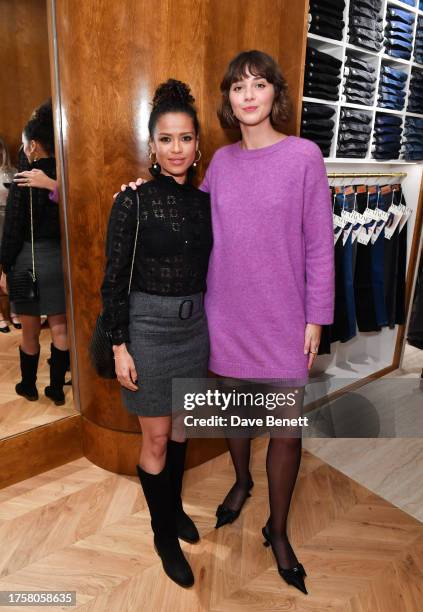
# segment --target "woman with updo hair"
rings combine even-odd
[[[212,241],[209,195],[194,187],[190,182],[200,154],[199,147],[199,123],[189,87],[182,82],[171,79],[158,87],[154,95],[148,127],[152,178],[135,191],[129,188],[119,194],[112,207],[108,228],[106,252],[107,261],[102,290],[104,322],[112,337],[116,374],[121,387],[122,399],[127,410],[138,417],[143,436],[141,454],[136,468],[150,512],[155,546],[167,575],[178,584],[185,587],[192,586],[194,579],[191,568],[182,551],[178,538],[194,544],[200,538],[193,520],[183,511],[181,493],[187,441],[172,426],[172,378],[207,378],[209,351],[208,328],[203,303],[209,257]]]
[[[50,362],[50,385],[45,388],[45,395],[57,405],[63,405],[65,401],[63,390],[65,374],[69,364],[69,357],[63,272],[62,267],[60,223],[58,203],[50,199],[50,190],[55,186],[56,168],[54,153],[54,128],[51,99],[35,110],[23,130],[19,164],[20,178],[11,184],[7,201],[4,229],[1,245],[0,266],[6,275],[11,298],[19,296],[13,303],[13,310],[19,315],[22,326],[22,339],[19,349],[22,380],[15,387],[16,392],[31,402],[39,399],[36,383],[40,349],[39,340],[41,325],[40,315],[47,315],[52,340]],[[28,272],[34,277],[39,291],[29,295],[26,289],[22,293],[22,285],[28,286]],[[39,182],[33,180],[34,175],[38,177],[42,174],[45,185],[42,189],[34,184]]]

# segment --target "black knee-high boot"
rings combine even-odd
[[[194,582],[194,577],[190,566],[184,555],[179,543],[176,527],[176,520],[169,472],[167,462],[160,474],[151,474],[145,471],[137,464],[136,468],[150,512],[152,529],[154,534],[154,545],[161,559],[165,573],[175,582],[181,586],[186,587],[192,586]]]
[[[19,346],[20,364],[22,379],[15,387],[16,393],[26,398],[27,400],[32,401],[38,400],[38,392],[36,386],[37,373],[40,351],[36,354],[32,355],[25,353]]]
[[[54,401],[55,405],[63,405],[65,402],[65,398],[63,390],[63,386],[65,382],[65,375],[69,361],[69,350],[61,350],[57,348],[51,343],[50,374],[50,385],[45,388],[45,395]]]
[[[192,543],[198,542],[200,538],[199,533],[193,521],[185,512],[183,508],[181,495],[187,445],[187,441],[181,443],[173,440],[169,440],[167,446],[167,461],[169,468],[172,491],[176,514],[176,521],[178,537],[187,542]]]

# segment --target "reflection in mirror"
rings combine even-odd
[[[0,0],[0,19],[1,23],[0,51],[8,50],[7,68],[0,73],[0,86],[2,93],[0,104],[0,418],[0,438],[6,438],[76,413],[72,394],[62,257],[63,238],[60,227],[60,203],[57,190],[53,116],[51,98],[46,5],[45,0]],[[14,78],[9,79],[12,70]]]

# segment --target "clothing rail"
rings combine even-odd
[[[354,178],[383,177],[403,177],[407,176],[407,172],[399,172],[395,173],[327,173],[328,178]]]

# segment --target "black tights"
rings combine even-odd
[[[266,468],[268,480],[270,513],[268,524],[273,546],[279,565],[284,568],[294,567],[298,561],[288,539],[287,532],[287,522],[290,504],[298,473],[301,459],[302,437],[270,437],[266,461]],[[236,481],[228,493],[223,503],[227,507],[236,511],[242,504],[251,485],[251,475],[249,469],[251,438],[228,438],[227,442],[233,462],[236,474]]]

